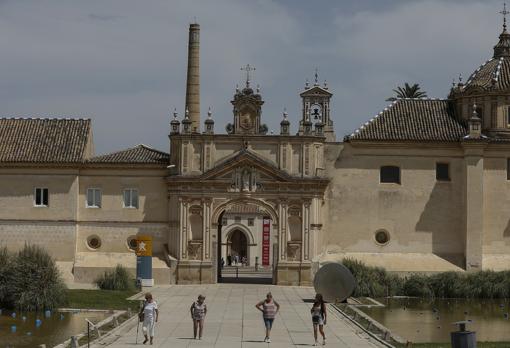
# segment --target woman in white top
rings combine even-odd
[[[142,344],[146,344],[149,340],[150,335],[150,344],[152,345],[153,343],[155,324],[158,320],[159,313],[157,304],[154,300],[151,293],[145,293],[145,301],[141,313],[143,313],[143,321],[142,330],[144,334],[145,339]]]
[[[193,323],[194,339],[198,338],[197,337],[197,328],[199,335],[199,340],[203,339],[202,338],[203,328],[205,318],[207,311],[207,307],[205,303],[205,296],[199,295],[197,301],[192,304],[190,308],[191,316]]]

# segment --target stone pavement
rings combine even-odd
[[[167,287],[157,287],[151,290],[160,308],[160,314],[153,347],[225,347],[283,347],[312,346],[314,342],[310,312],[311,303],[305,303],[303,299],[312,300],[315,294],[312,287],[299,287],[244,284],[215,284],[213,285],[182,285]],[[325,330],[328,347],[380,347],[380,344],[371,339],[333,309],[328,307],[328,321]],[[268,291],[272,292],[274,299],[280,304],[281,309],[274,323],[271,335],[272,344],[263,343],[265,333],[261,313],[255,308],[255,304],[263,299]],[[208,309],[204,330],[204,336],[201,341],[193,339],[192,322],[190,318],[189,307],[199,294],[205,295]],[[137,328],[135,326],[108,347],[111,348],[134,347]],[[140,327],[138,345],[143,341]]]

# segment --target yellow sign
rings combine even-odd
[[[138,237],[137,235],[137,240],[136,255],[139,256],[152,256],[152,236],[139,235]]]

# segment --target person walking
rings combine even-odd
[[[315,300],[312,306],[311,311],[312,320],[314,333],[314,337],[315,341],[314,346],[317,346],[318,342],[317,331],[318,329],[323,339],[323,345],[327,344],[326,343],[326,339],[324,331],[324,325],[326,325],[327,317],[326,306],[322,294],[316,293]]]
[[[256,304],[256,308],[263,313],[263,320],[265,325],[266,331],[264,342],[270,343],[271,342],[270,338],[270,334],[275,317],[279,310],[280,306],[275,300],[274,302],[271,292],[266,294],[266,299]]]
[[[199,340],[203,339],[202,338],[204,322],[207,311],[207,307],[205,303],[205,296],[199,294],[198,300],[191,305],[190,309],[191,317],[193,321],[193,325],[194,339],[198,338],[197,337],[197,331],[198,329]]]
[[[158,307],[156,302],[153,298],[152,294],[148,292],[145,295],[145,301],[141,311],[139,315],[141,318],[143,314],[143,322],[142,329],[145,339],[142,344],[146,344],[150,339],[151,346],[153,343],[155,328],[155,324],[158,320],[159,313],[158,311]]]

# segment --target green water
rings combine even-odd
[[[358,307],[363,311],[398,335],[412,342],[420,343],[429,342],[450,342],[450,331],[455,331],[456,326],[452,325],[453,322],[471,319],[472,323],[468,325],[468,329],[476,332],[477,341],[510,341],[510,321],[508,317],[510,313],[510,305],[509,300],[452,299],[440,299],[432,300],[416,299],[385,298],[376,300],[386,305],[383,307]]]
[[[16,318],[11,317],[12,311],[3,310],[2,315],[0,315],[0,348],[12,347],[13,348],[34,348],[41,344],[45,344],[50,348],[68,339],[73,335],[86,331],[87,327],[85,317],[95,323],[107,318],[108,313],[102,312],[79,312],[75,313],[63,312],[52,312],[50,317],[46,318],[44,313],[22,313],[16,312]],[[36,328],[36,319],[40,319],[42,322],[40,326]],[[16,332],[12,334],[11,329],[11,325],[16,325]]]

